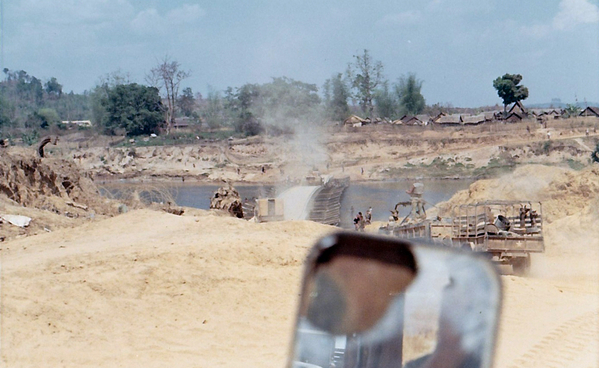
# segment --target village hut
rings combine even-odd
[[[494,120],[498,120],[498,116],[502,115],[500,111],[488,111],[483,113],[485,120],[485,122],[490,122]]]
[[[366,121],[367,120],[363,119],[356,115],[351,115],[351,116],[344,120],[344,125],[348,126],[352,126],[357,127],[362,126]]]
[[[510,114],[515,113],[522,118],[527,117],[528,114],[524,106],[521,101],[516,101],[509,110],[508,112],[508,116],[509,118]]]
[[[426,126],[430,124],[431,118],[428,114],[420,114],[415,116],[420,121],[422,125]]]
[[[448,114],[441,112],[440,113],[430,119],[430,122],[433,123],[437,123],[441,117],[445,116]]]
[[[599,117],[599,107],[589,107],[591,106],[587,107],[578,115],[583,116],[588,116]]]
[[[461,125],[463,121],[460,114],[453,114],[449,115],[444,115],[439,118],[436,122],[436,124],[444,126],[452,126]]]
[[[505,122],[510,123],[517,123],[523,120],[524,117],[518,113],[516,112],[512,112],[510,113],[509,113],[506,119],[504,119]]]
[[[404,125],[409,126],[415,126],[422,125],[422,123],[416,116],[410,115],[405,115],[400,119]]]
[[[485,121],[485,115],[483,114],[479,114],[477,115],[462,115],[461,117],[464,125],[476,125],[483,124]]]

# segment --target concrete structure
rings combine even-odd
[[[74,125],[84,127],[91,127],[92,125],[91,121],[89,120],[75,120],[71,121],[62,121],[62,124],[69,125]]]

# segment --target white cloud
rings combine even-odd
[[[389,14],[383,17],[382,22],[388,24],[396,24],[400,25],[407,24],[413,24],[417,23],[422,20],[422,15],[420,11],[414,10],[402,12],[401,13]]]
[[[164,22],[163,18],[159,15],[157,10],[152,8],[141,11],[131,22],[131,28],[137,33],[142,34],[157,33],[161,32],[164,26]]]
[[[562,0],[559,4],[559,11],[550,22],[521,26],[520,30],[523,34],[533,38],[544,38],[550,36],[554,32],[562,31],[573,28],[581,24],[590,24],[594,23],[599,24],[599,7],[591,3],[587,0]]]
[[[137,33],[141,35],[148,34],[160,34],[171,29],[193,24],[202,17],[204,16],[205,11],[197,5],[185,5],[168,11],[165,15],[161,15],[156,9],[152,8],[144,10],[137,14],[131,22],[131,28]]]
[[[579,24],[599,23],[599,9],[597,5],[593,4],[587,0],[561,0],[558,13],[553,20],[552,26],[556,29],[561,30],[573,27]]]
[[[175,24],[178,23],[184,23],[188,24],[194,22],[205,15],[205,11],[197,5],[190,5],[186,4],[178,8],[172,10],[168,12],[166,17],[169,23]]]

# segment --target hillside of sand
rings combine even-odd
[[[302,262],[308,248],[319,237],[336,229],[305,221],[258,224],[202,211],[188,211],[182,216],[148,210],[136,210],[116,217],[88,222],[80,226],[2,242],[2,299],[1,360],[6,367],[145,367],[283,367],[286,355],[297,301]],[[526,189],[526,195],[544,200],[546,209],[546,254],[533,256],[531,277],[502,276],[504,299],[495,367],[599,367],[599,214],[597,205],[599,170],[595,167],[578,172],[530,165],[499,179],[474,183],[469,190],[457,194],[453,201],[485,199],[489,196],[519,197]]]

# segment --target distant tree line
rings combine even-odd
[[[4,78],[0,83],[0,132],[14,131],[15,129],[23,134],[30,134],[40,129],[57,129],[60,125],[61,118],[65,120],[80,120],[88,118],[90,114],[87,95],[82,95],[71,93],[63,94],[62,86],[54,77],[44,82],[22,70],[14,71],[4,68]]]
[[[257,84],[249,83],[219,91],[210,88],[206,96],[195,94],[191,88],[179,88],[191,72],[182,69],[180,64],[167,56],[146,75],[146,85],[132,82],[128,74],[116,71],[100,77],[96,85],[82,94],[64,93],[63,87],[54,77],[43,81],[22,70],[15,71],[4,68],[4,78],[0,82],[0,136],[40,136],[65,129],[64,120],[91,120],[97,133],[136,135],[154,133],[170,133],[178,120],[183,118],[192,125],[207,130],[229,129],[243,135],[276,134],[292,131],[299,125],[320,124],[327,122],[341,122],[353,113],[372,118],[396,119],[408,114],[419,114],[427,108],[421,92],[422,82],[413,73],[402,76],[393,84],[384,77],[382,63],[373,59],[367,49],[362,54],[354,56],[346,71],[337,73],[325,81],[322,87],[285,77],[275,77],[269,83]]]

